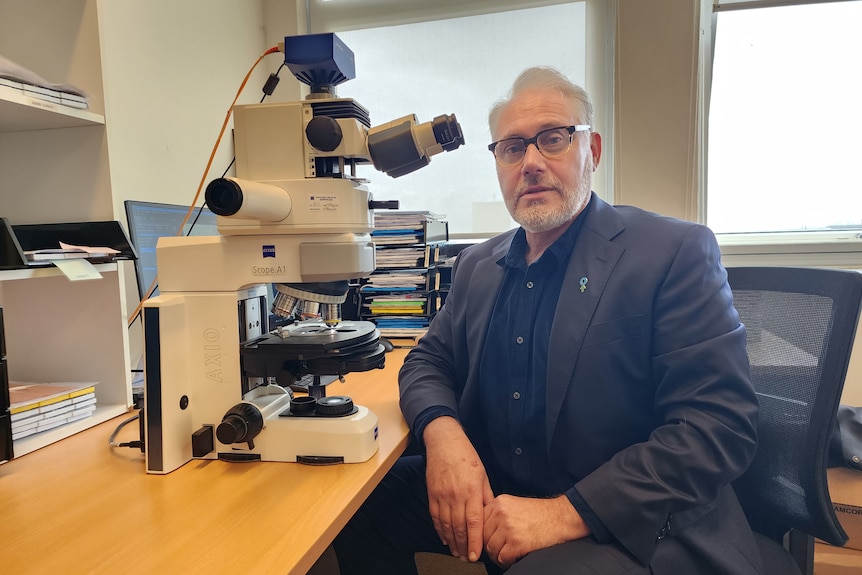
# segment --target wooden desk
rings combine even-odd
[[[194,460],[166,476],[146,475],[142,455],[137,449],[108,447],[109,437],[124,415],[0,466],[0,572],[21,574],[69,573],[144,574],[165,573],[306,573],[406,447],[409,433],[398,406],[397,372],[407,350],[396,350],[387,355],[386,369],[346,375],[346,383],[330,383],[328,395],[350,395],[357,404],[368,406],[379,418],[379,451],[367,463],[320,467],[278,462],[228,463],[215,460]],[[137,421],[120,432],[119,442],[138,438]]]

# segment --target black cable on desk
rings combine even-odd
[[[139,410],[137,414],[121,422],[114,430],[109,439],[109,447],[127,447],[140,449],[143,453],[144,449],[144,444],[142,440],[136,440],[128,442],[122,442],[120,443],[116,442],[116,438],[123,427],[139,419],[141,415]]]

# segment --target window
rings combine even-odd
[[[862,229],[862,180],[858,166],[862,151],[862,108],[859,104],[862,91],[862,36],[858,33],[862,17],[862,1],[837,2],[725,11],[717,13],[709,115],[707,223],[716,233],[833,231]]]
[[[338,87],[338,96],[352,98],[370,110],[372,125],[376,126],[408,114],[415,114],[419,122],[426,122],[441,114],[455,114],[462,128],[466,144],[457,150],[432,156],[430,166],[396,179],[364,166],[359,173],[370,180],[369,188],[378,200],[398,199],[403,210],[428,210],[447,215],[452,235],[499,232],[514,227],[502,201],[496,177],[494,158],[486,148],[491,139],[487,124],[487,113],[493,103],[504,96],[518,73],[531,65],[552,65],[582,86],[585,81],[585,6],[582,1],[557,5],[352,31],[337,31],[338,35],[356,55],[356,78]]]

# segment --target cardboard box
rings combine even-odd
[[[848,468],[831,468],[827,470],[830,496],[837,516],[849,539],[844,548],[862,550],[862,472]]]
[[[814,575],[857,575],[862,572],[862,551],[853,549],[835,547],[824,543],[816,542],[815,547]]]

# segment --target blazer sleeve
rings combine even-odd
[[[399,373],[400,406],[407,425],[415,435],[418,430],[415,428],[417,417],[429,408],[440,407],[458,414],[459,378],[454,345],[456,337],[456,323],[452,317],[458,313],[460,295],[458,292],[461,282],[457,280],[462,266],[462,255],[455,260],[452,272],[452,290],[447,297],[446,303],[435,315],[427,332],[407,355]],[[416,436],[421,442],[421,436]]]
[[[676,525],[707,513],[723,488],[747,469],[756,449],[757,400],[751,382],[745,343],[745,329],[739,322],[713,233],[703,226],[692,226],[680,243],[664,277],[658,281],[652,306],[651,375],[655,386],[653,406],[658,423],[646,440],[626,447],[581,480],[573,487],[618,541],[643,563],[648,563],[674,516],[681,519]]]

